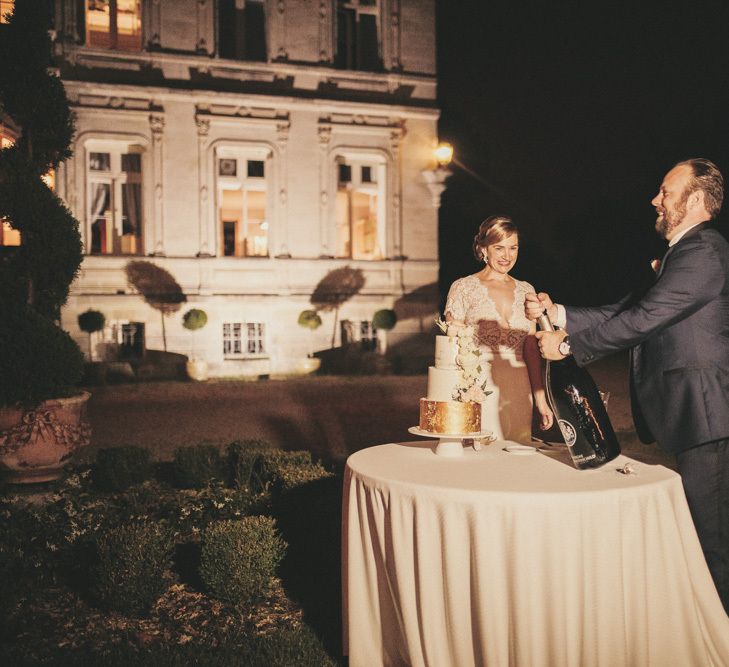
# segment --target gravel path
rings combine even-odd
[[[176,447],[206,442],[221,444],[244,438],[260,438],[286,449],[308,449],[317,456],[332,461],[343,461],[350,453],[371,445],[419,439],[406,431],[418,422],[418,399],[425,395],[427,378],[423,376],[365,376],[357,377],[317,376],[291,379],[250,382],[214,381],[205,383],[161,382],[111,385],[93,388],[88,413],[92,426],[92,444],[83,457],[89,459],[97,448],[124,445],[138,445],[152,449],[156,459],[170,459]],[[627,394],[627,360],[619,355],[589,368],[601,389],[610,391],[609,412],[626,454],[642,461],[673,466],[672,460],[656,447],[641,445],[634,435]]]

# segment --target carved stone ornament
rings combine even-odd
[[[332,126],[319,126],[318,131],[318,136],[320,147],[324,148],[328,145],[331,139],[332,133]]]
[[[78,448],[89,445],[91,429],[86,417],[86,404],[90,395],[87,391],[76,396],[45,401],[35,409],[27,410],[16,407],[0,408],[0,468],[6,481],[13,483],[35,483],[53,480],[61,476],[64,465]]]
[[[198,118],[196,120],[197,132],[199,136],[203,137],[208,135],[210,128],[210,119]]]

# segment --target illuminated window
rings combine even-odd
[[[8,22],[6,15],[12,13],[14,9],[14,0],[0,0],[0,24]]]
[[[374,71],[382,69],[382,61],[380,53],[379,34],[379,11],[378,0],[337,0],[336,48],[335,66],[344,69]]]
[[[7,220],[0,219],[0,246],[19,246],[21,242],[20,232],[12,228]],[[10,146],[14,143],[10,137],[2,132],[2,127],[0,127],[0,150]],[[5,6],[0,4],[0,8]]]
[[[87,45],[96,47],[128,51],[140,51],[142,45],[140,0],[86,0],[86,23]]]
[[[223,353],[225,358],[248,357],[258,357],[265,356],[267,352],[265,337],[265,324],[258,322],[231,322],[223,324]]]
[[[0,246],[19,246],[21,242],[20,232],[12,228],[7,220],[2,220],[2,224],[0,226]]]
[[[240,151],[235,149],[219,149],[216,156],[217,204],[220,254],[225,256],[246,257],[266,257],[269,253],[268,192],[267,179],[268,165],[267,160],[269,151],[265,149]]]
[[[385,162],[340,158],[337,163],[337,189],[335,209],[336,223],[336,247],[337,257],[364,260],[379,260],[384,256],[385,240],[384,236],[385,230],[384,220],[385,216]]]
[[[142,159],[141,148],[134,146],[102,146],[87,147],[88,236],[87,251],[94,254],[137,255],[142,253],[143,210],[142,201]]]
[[[265,17],[265,5],[264,0],[219,0],[218,7],[218,19],[219,53],[220,57],[240,60],[267,61],[267,53]]]

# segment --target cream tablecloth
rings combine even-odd
[[[344,641],[351,667],[398,665],[456,667],[476,665],[546,667],[729,665],[729,624],[705,564],[678,475],[664,467],[635,463],[638,475],[622,475],[615,469],[630,459],[622,457],[596,471],[579,471],[540,453],[525,456],[506,453],[499,442],[452,460],[434,455],[432,442],[379,445],[353,454],[347,461],[343,509]]]

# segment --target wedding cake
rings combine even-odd
[[[481,403],[487,395],[483,386],[479,386],[478,379],[481,369],[480,352],[473,341],[474,327],[464,324],[444,323],[439,320],[438,324],[444,335],[436,335],[435,350],[435,365],[428,368],[427,396],[420,399],[420,415],[419,428],[424,431],[442,434],[465,434],[481,432]]]

